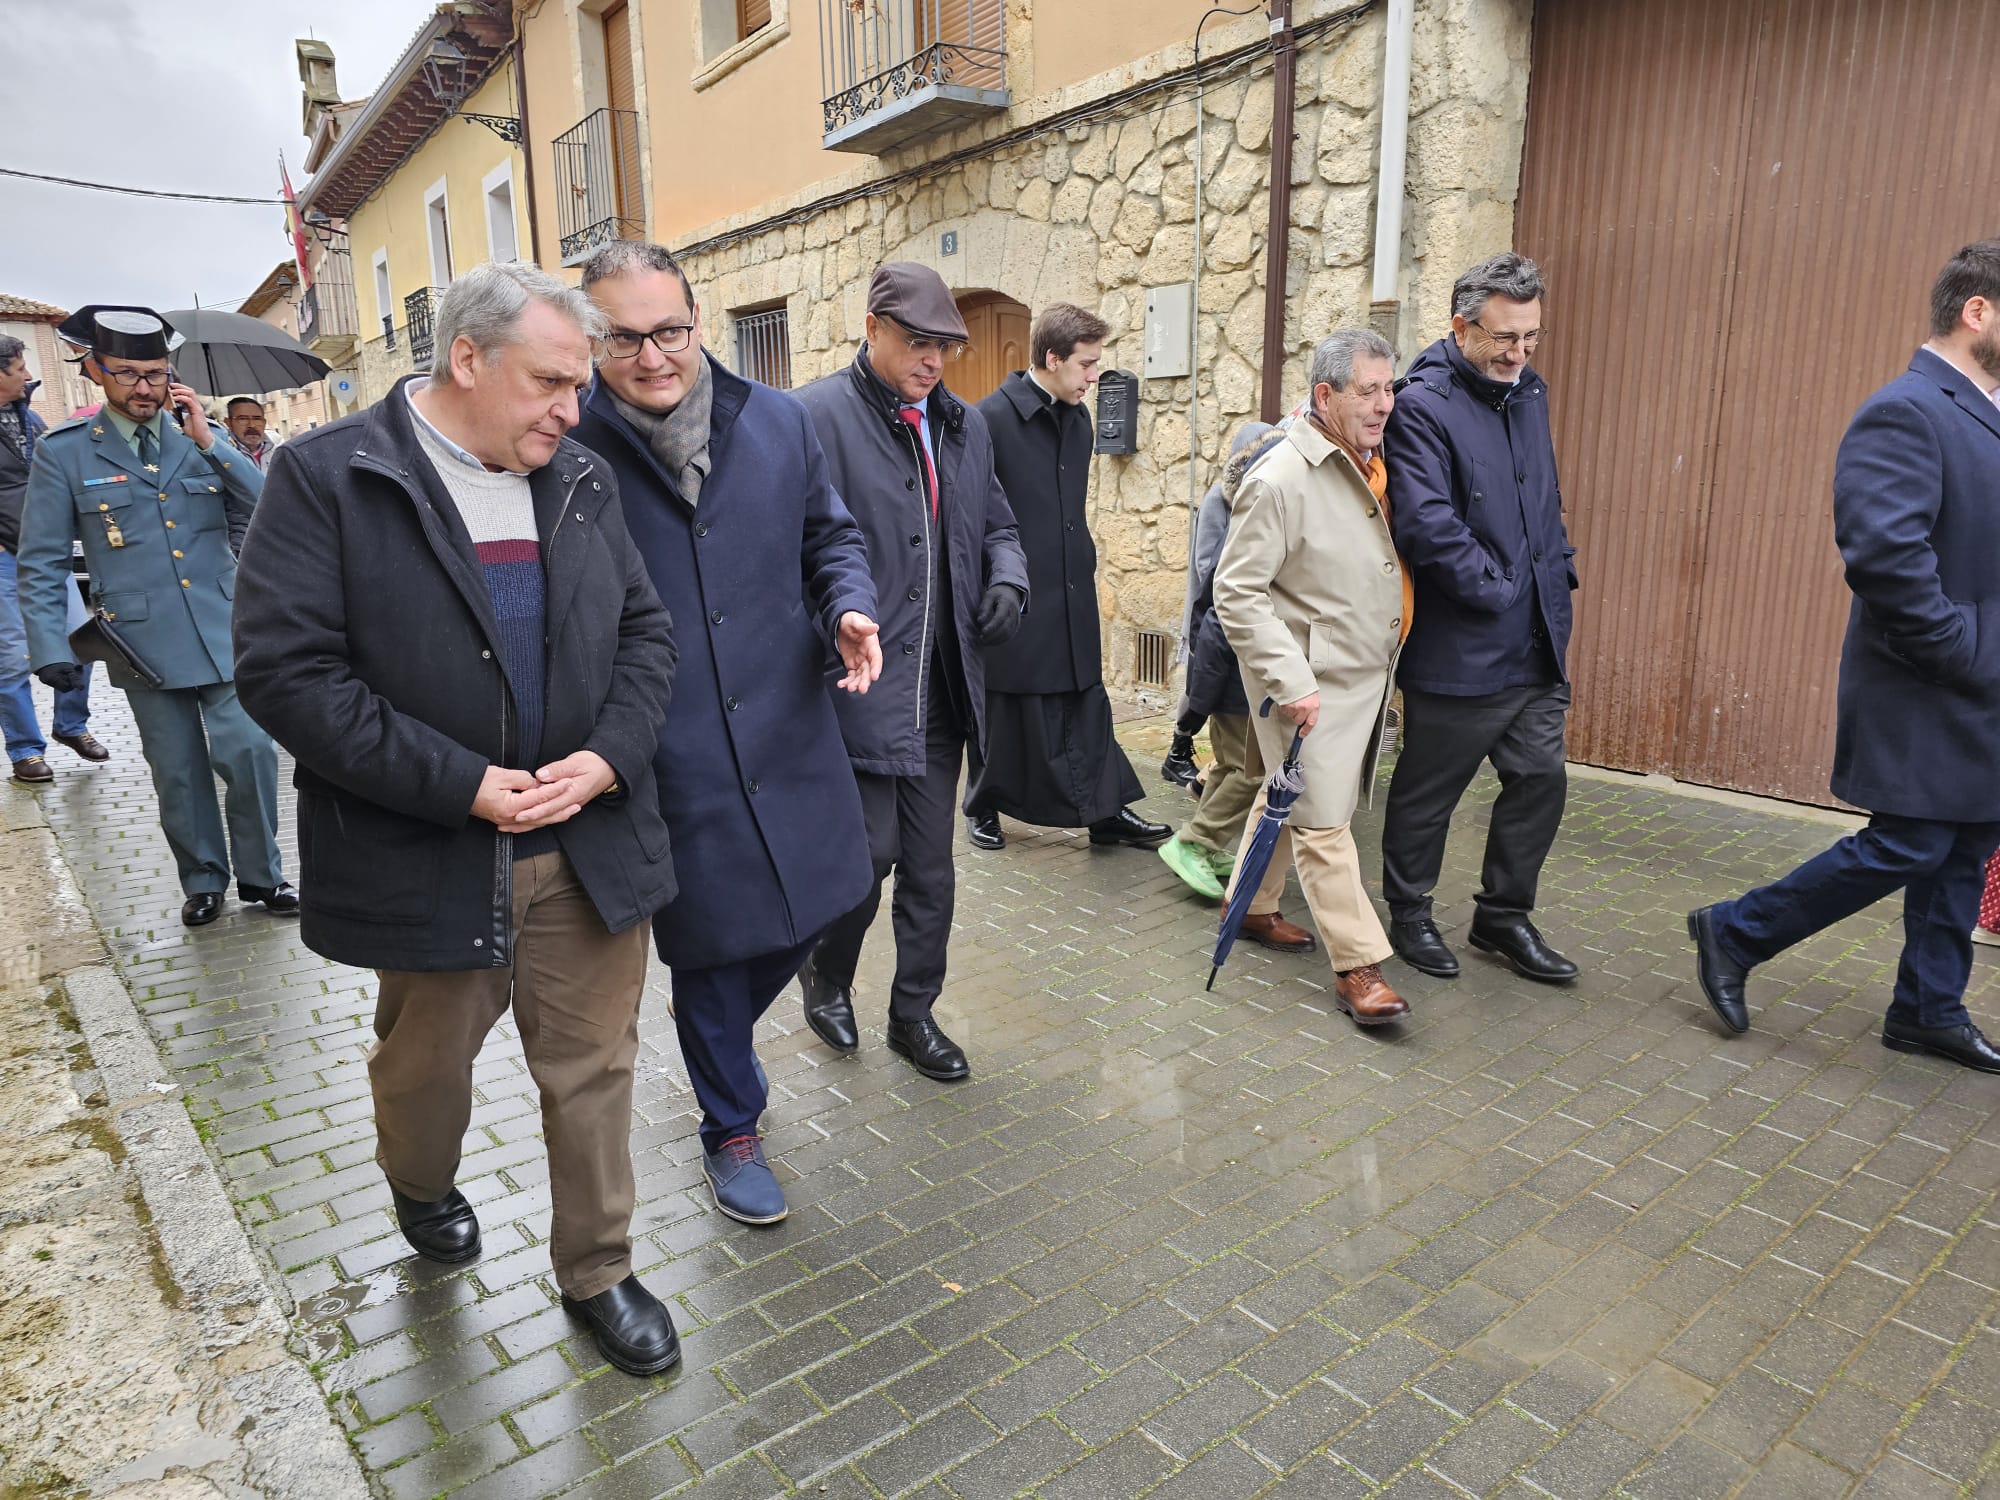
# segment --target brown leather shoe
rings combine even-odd
[[[1379,965],[1370,964],[1336,975],[1335,999],[1337,1005],[1359,1025],[1368,1026],[1387,1024],[1407,1019],[1411,1008],[1384,980]]]
[[[90,762],[105,762],[111,758],[109,750],[86,731],[75,735],[52,734],[53,739],[71,750],[80,757]]]
[[[1241,922],[1240,935],[1265,947],[1280,952],[1296,954],[1312,952],[1317,948],[1317,941],[1311,933],[1283,919],[1280,914],[1274,912],[1269,914],[1247,914]]]
[[[24,783],[37,784],[52,782],[55,778],[52,769],[43,757],[33,756],[12,762],[12,780]]]

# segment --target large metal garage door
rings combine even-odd
[[[1829,517],[1834,446],[1858,401],[1901,369],[1925,334],[1929,281],[1960,243],[2000,233],[2000,133],[1989,105],[2000,74],[2000,7],[1991,0],[1538,0],[1517,246],[1542,262],[1550,284],[1549,337],[1536,364],[1549,379],[1564,495],[1583,580],[1570,663],[1578,694],[1570,751],[1578,760],[1795,799],[1826,802],[1838,653],[1848,605]]]

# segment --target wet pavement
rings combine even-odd
[[[660,967],[647,986],[633,1144],[639,1176],[637,1268],[674,1309],[686,1356],[672,1376],[638,1381],[609,1369],[556,1303],[545,1246],[550,1195],[534,1092],[510,1027],[483,1052],[461,1184],[484,1223],[484,1255],[452,1270],[410,1258],[374,1162],[365,1061],[373,977],[313,957],[290,923],[233,903],[215,926],[189,933],[123,696],[99,688],[94,728],[117,758],[95,770],[65,757],[42,804],[246,1222],[298,1303],[297,1337],[384,1496],[992,1497],[1511,1496],[2000,1496],[2000,1080],[1884,1050],[1876,1040],[1901,930],[1896,909],[1871,909],[1757,973],[1752,1032],[1725,1038],[1693,985],[1682,913],[1780,871],[1837,836],[1825,822],[1581,776],[1544,883],[1544,931],[1586,969],[1570,991],[1537,989],[1471,952],[1456,983],[1387,970],[1416,1008],[1411,1025],[1364,1035],[1332,1009],[1324,963],[1240,947],[1211,994],[1202,990],[1215,918],[1152,856],[1010,824],[1004,853],[962,852],[951,978],[938,1015],[974,1060],[971,1082],[932,1084],[883,1048],[886,919],[863,961],[860,1054],[831,1054],[782,998],[759,1035],[773,1090],[768,1146],[793,1212],[774,1230],[733,1225],[710,1206]],[[1447,938],[1463,937],[1490,783],[1461,810],[1439,903]],[[1995,954],[1982,951],[1970,1001],[1977,1019],[2000,1032]],[[1143,759],[1153,817],[1181,817],[1186,800],[1154,781],[1157,751]],[[1380,809],[1358,820],[1364,859],[1375,851]]]

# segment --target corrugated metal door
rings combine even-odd
[[[1517,245],[1542,261],[1551,285],[1548,338],[1537,364],[1550,381],[1565,499],[1584,581],[1570,663],[1578,692],[1571,751],[1581,760],[1802,800],[1827,802],[1838,650],[1848,603],[1832,538],[1829,497],[1835,444],[1857,402],[1902,369],[1924,334],[1928,283],[1957,245],[1993,231],[1992,204],[2000,179],[2000,133],[1971,102],[2000,68],[2000,20],[1989,0],[1539,0]]]

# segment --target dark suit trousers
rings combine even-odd
[[[703,1114],[700,1135],[705,1151],[712,1154],[731,1137],[755,1133],[767,1102],[767,1087],[751,1044],[754,1025],[796,975],[813,945],[809,943],[735,963],[702,968],[670,969],[674,1020],[683,1058]]]
[[[1566,800],[1566,717],[1571,695],[1567,683],[1506,689],[1496,694],[1464,697],[1404,690],[1403,745],[1392,776],[1383,829],[1383,893],[1394,921],[1414,920],[1430,916],[1433,891],[1441,871],[1451,816],[1482,763],[1490,759],[1502,785],[1490,814],[1478,906],[1496,914],[1526,914],[1534,908],[1540,873],[1560,825]]]
[[[1925,1027],[1954,1027],[1969,1022],[1962,998],[1973,966],[1971,932],[1977,921],[1986,863],[2000,843],[2000,823],[1950,823],[1875,814],[1867,825],[1774,883],[1714,908],[1716,934],[1725,951],[1745,966],[1761,963],[1817,932],[1901,889],[1904,894],[1905,942],[1888,1012],[1896,1020]]]
[[[944,981],[955,894],[953,843],[958,817],[958,785],[966,735],[942,672],[934,672],[927,706],[926,767],[916,778],[857,773],[875,881],[864,901],[830,926],[814,958],[819,971],[838,984],[851,985],[866,934],[879,908],[883,883],[894,870],[892,918],[898,956],[889,1009],[893,1019],[909,1022],[928,1016]]]

